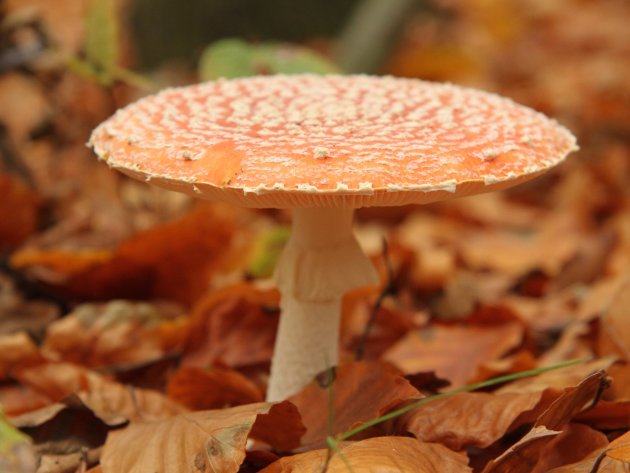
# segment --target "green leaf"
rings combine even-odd
[[[29,437],[18,430],[9,423],[0,411],[0,471],[4,473],[29,473],[36,470],[36,460],[34,450]]]
[[[250,76],[260,74],[289,74],[310,73],[321,74],[336,73],[340,70],[329,60],[307,48],[286,43],[271,42],[253,45],[242,40],[233,38],[218,41],[207,47],[200,58],[199,73],[201,80],[213,80],[221,77],[226,78],[233,78]]]
[[[89,0],[87,9],[86,26],[86,35],[85,52],[86,62],[91,65],[99,77],[99,80],[105,84],[110,84],[114,78],[116,65],[118,60],[118,44],[117,40],[118,30],[117,19],[114,0]]]
[[[257,237],[254,243],[248,265],[248,273],[255,278],[264,278],[272,275],[283,248],[290,235],[290,228],[286,226],[280,226],[264,232]]]
[[[339,69],[332,62],[308,48],[282,43],[266,43],[259,46],[256,50],[255,60],[261,69],[265,68],[274,74],[295,74],[304,73],[327,74],[338,73]]]
[[[213,80],[219,78],[234,78],[255,75],[254,64],[254,52],[252,47],[245,41],[238,39],[225,39],[216,42],[206,48],[202,54],[199,65],[199,74],[202,81]]]

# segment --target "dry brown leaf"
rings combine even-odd
[[[203,298],[193,307],[190,325],[189,337],[186,342],[182,358],[183,365],[201,367],[212,365],[219,361],[231,367],[236,367],[266,363],[271,359],[279,315],[278,305],[280,297],[277,289],[258,289],[253,284],[242,283],[214,291]]]
[[[203,411],[180,415],[163,421],[140,423],[133,424],[124,429],[110,433],[103,450],[101,465],[104,473],[144,473],[148,472],[177,473],[184,471],[197,472],[212,471],[224,473],[237,472],[244,458],[247,439],[258,415],[270,413],[274,404],[266,403],[258,403],[219,410]],[[286,426],[280,414],[276,427],[288,430],[295,429],[294,445],[298,444],[301,426]]]
[[[520,440],[500,456],[488,463],[482,473],[530,473],[538,456],[546,444],[562,432],[548,429],[543,426],[536,426]]]
[[[39,349],[28,335],[22,331],[14,334],[0,335],[0,379],[4,379],[11,375],[22,368],[29,366],[37,365],[46,361]]]
[[[17,416],[49,405],[55,401],[30,387],[15,383],[4,383],[0,388],[0,404],[4,413],[9,416]]]
[[[615,402],[600,400],[595,406],[588,410],[579,414],[576,420],[587,424],[600,430],[621,430],[630,426],[630,401]]]
[[[76,298],[93,300],[126,299],[165,299],[192,305],[207,289],[214,273],[237,263],[243,255],[242,247],[236,252],[231,244],[237,226],[234,215],[218,205],[201,205],[194,211],[182,218],[139,233],[121,245],[108,260],[99,264],[92,264],[85,270],[76,273],[76,261],[70,258],[70,265],[59,271],[57,288]],[[43,251],[41,261],[29,261],[35,268],[46,265],[47,259]],[[236,239],[239,245],[244,244],[241,239]]]
[[[185,411],[183,407],[168,399],[157,391],[135,388],[112,381],[96,373],[79,366],[68,363],[50,363],[36,367],[22,370],[16,376],[24,384],[36,390],[54,401],[61,401],[71,395],[76,395],[86,407],[93,411],[95,415],[109,425],[118,425],[128,421],[161,419],[172,416]]]
[[[592,452],[608,445],[608,440],[604,434],[589,427],[578,423],[572,423],[564,428],[562,433],[551,440],[546,446],[541,453],[535,468],[532,471],[532,473],[545,473],[556,467],[576,462],[584,458]]]
[[[305,434],[306,428],[303,423],[301,414],[293,403],[285,401],[273,405],[268,413],[259,414],[256,419],[250,433],[251,437],[271,446],[277,451],[289,451],[294,449],[299,446],[301,437]]]
[[[13,249],[22,243],[35,232],[39,223],[39,217],[41,200],[37,193],[28,187],[14,176],[0,173],[0,215],[0,253]]]
[[[421,443],[414,439],[406,437],[377,437],[355,442],[344,443],[341,447],[341,451],[347,463],[337,453],[333,455],[326,471],[330,473],[345,473],[352,471],[359,473],[458,473],[473,472],[468,466],[468,460],[464,454],[454,452],[439,444],[429,443]],[[321,473],[328,454],[328,450],[314,450],[309,452],[282,458],[261,471],[261,473]]]
[[[547,388],[562,389],[577,385],[584,379],[599,370],[604,370],[611,366],[615,360],[609,357],[599,359],[562,368],[512,382],[494,391],[500,393],[538,392]]]
[[[482,448],[488,447],[512,429],[519,427],[513,423],[522,413],[534,409],[541,400],[542,392],[516,394],[461,393],[433,401],[410,412],[395,421],[395,431],[401,433],[412,433],[419,441],[440,443],[455,451],[460,451],[467,447],[474,446]]]
[[[475,379],[482,364],[499,358],[522,342],[523,330],[520,324],[510,323],[496,326],[441,326],[437,325],[421,330],[410,332],[405,337],[395,344],[384,354],[383,358],[397,366],[406,373],[412,373],[424,371],[434,371],[438,376],[449,380],[454,387],[462,386]]]
[[[473,234],[461,239],[460,245],[462,257],[468,267],[480,270],[487,269],[519,277],[535,270],[541,270],[551,276],[557,275],[567,262],[577,254],[584,237],[579,228],[579,223],[569,214],[560,214],[541,222],[538,226],[533,228],[531,233],[518,232],[502,232],[498,231]]]
[[[260,388],[242,374],[232,369],[217,366],[204,370],[193,367],[182,367],[173,375],[168,384],[167,389],[168,397],[193,410],[205,410],[253,403],[263,401],[264,396]]]
[[[73,277],[110,260],[112,256],[112,251],[104,249],[77,250],[59,249],[42,249],[25,247],[11,255],[11,266],[17,270],[40,266],[53,273],[57,273],[58,275],[48,277],[61,282],[64,281],[69,277]]]
[[[605,381],[605,375],[604,371],[598,371],[586,378],[575,387],[565,389],[537,419],[533,428],[520,440],[501,455],[487,464],[484,473],[529,473],[538,462],[546,447],[565,427],[577,414],[587,408],[599,394]]]
[[[560,429],[581,412],[585,410],[596,401],[606,387],[608,382],[606,378],[606,374],[602,369],[591,374],[574,387],[566,388],[560,396],[550,405],[548,409],[539,416],[536,422],[536,426],[544,426],[556,430]]]
[[[630,318],[627,313],[630,307],[630,277],[621,286],[612,300],[609,308],[601,317],[598,345],[600,354],[605,355],[615,355],[630,363]]]
[[[630,430],[623,435],[619,437],[610,443],[606,452],[606,457],[621,461],[627,464],[630,464]]]
[[[444,201],[436,205],[440,210],[450,216],[452,214],[461,220],[469,221],[491,227],[522,228],[526,229],[535,226],[545,214],[540,209],[508,200],[505,193],[495,192],[491,193],[479,194],[462,198]]]
[[[630,472],[630,466],[624,453],[625,447],[630,441],[630,432],[626,432],[625,434],[617,438],[607,446],[599,449],[593,452],[581,461],[552,469],[547,473],[626,473]],[[616,459],[614,451],[621,446],[622,458],[626,458],[626,462],[622,459]],[[612,452],[612,456],[608,454]]]
[[[10,419],[11,423],[19,428],[33,439],[38,448],[38,454],[47,455],[80,453],[83,449],[92,449],[100,447],[105,441],[108,429],[107,425],[100,419],[75,396],[70,396],[61,403],[56,403],[41,409],[18,416]]]
[[[421,397],[420,393],[400,374],[393,368],[381,362],[353,362],[340,365],[336,370],[332,391],[333,403],[332,413],[329,413],[329,390],[326,386],[327,382],[327,373],[323,373],[299,393],[288,399],[297,406],[307,430],[302,440],[304,446],[321,445],[329,434],[336,434],[344,432],[353,426],[380,416],[398,404],[413,398]],[[329,432],[329,415],[333,416],[332,432]]]
[[[158,359],[168,354],[167,347],[171,350],[183,343],[185,331],[180,331],[180,342],[176,344],[171,333],[167,344],[162,338],[164,333],[161,328],[177,325],[177,317],[182,314],[182,309],[174,305],[165,303],[141,303],[122,301],[111,301],[104,304],[84,304],[79,306],[71,313],[49,326],[43,346],[43,352],[52,358],[78,363],[91,367],[104,367],[145,362]]]

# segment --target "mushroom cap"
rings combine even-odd
[[[127,106],[96,128],[89,141],[96,153],[112,167],[138,179],[203,198],[253,207],[289,208],[322,206],[339,207],[387,206],[429,202],[510,187],[542,173],[563,160],[577,145],[571,132],[541,114],[497,95],[454,85],[391,77],[298,75],[294,76],[266,76],[209,82],[186,87],[168,89]]]

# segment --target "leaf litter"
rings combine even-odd
[[[0,470],[11,472],[293,472],[399,471],[420,472],[627,472],[630,464],[630,190],[630,170],[628,61],[629,31],[623,21],[630,12],[625,2],[571,0],[552,5],[543,0],[434,2],[442,16],[420,11],[403,33],[385,70],[389,73],[472,84],[502,93],[560,119],[579,136],[582,152],[547,176],[512,191],[387,212],[371,208],[359,212],[358,230],[389,289],[379,305],[370,333],[364,332],[382,288],[362,288],[344,299],[340,364],[332,375],[324,373],[285,403],[263,403],[278,318],[279,293],[268,280],[289,220],[283,212],[259,212],[191,202],[188,198],[130,181],[101,167],[83,146],[92,127],[141,93],[118,74],[130,62],[131,36],[124,25],[105,24],[100,40],[84,31],[85,2],[7,1],[4,28],[40,28],[56,47],[25,55],[29,34],[1,43],[24,61],[0,76],[0,306]],[[63,55],[78,55],[90,43],[87,63],[105,63],[105,86],[79,70],[67,70]],[[576,358],[584,362],[520,379],[509,378],[513,373],[550,367]],[[505,374],[504,382],[472,392],[443,393]],[[101,3],[110,23],[113,3],[119,16],[127,14],[131,0]],[[370,240],[387,239],[387,255]],[[374,419],[397,411],[405,412],[378,423]],[[93,41],[106,42],[102,57]]]

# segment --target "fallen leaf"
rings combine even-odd
[[[580,412],[587,408],[599,394],[605,381],[605,375],[604,371],[598,371],[589,376],[581,382],[577,386],[565,389],[536,420],[534,427],[520,440],[498,457],[488,463],[483,471],[485,473],[529,473],[537,464],[546,447],[556,436],[560,435],[565,426]]]
[[[628,316],[628,307],[630,307],[630,277],[621,286],[612,300],[609,308],[601,317],[598,345],[599,351],[602,355],[616,355],[626,361],[630,361],[630,319]]]
[[[608,440],[604,434],[589,427],[578,423],[571,423],[563,429],[562,433],[551,440],[542,451],[535,467],[531,473],[545,473],[556,467],[576,462],[584,458],[592,452],[608,445]]]
[[[7,174],[0,173],[0,207],[0,241],[0,253],[14,249],[25,241],[36,230],[39,223],[39,216],[41,200],[37,193],[15,177]],[[22,103],[21,108],[26,106]],[[4,90],[1,85],[0,90]]]
[[[588,410],[579,414],[575,420],[589,425],[600,430],[620,430],[630,426],[630,401],[617,402],[600,400],[597,404]]]
[[[300,440],[306,431],[306,428],[303,423],[301,414],[293,403],[285,401],[285,402],[276,403],[270,408],[269,412],[258,415],[250,433],[250,436],[271,446],[278,451],[289,451],[294,449],[300,445]]]
[[[579,363],[574,365],[550,371],[534,376],[511,382],[499,388],[494,392],[501,393],[513,393],[539,391],[548,388],[562,389],[577,385],[584,379],[600,370],[605,370],[614,363],[615,359],[607,357],[583,363]]]
[[[593,373],[580,382],[577,386],[565,389],[558,399],[553,402],[548,409],[539,416],[536,422],[536,425],[548,427],[552,429],[560,429],[565,425],[579,413],[588,408],[590,404],[597,400],[607,385],[606,374],[602,369]]]
[[[326,377],[327,373],[323,373],[300,392],[288,399],[298,408],[307,431],[301,440],[304,446],[322,445],[328,435],[341,433],[356,425],[378,417],[402,402],[421,397],[420,393],[400,374],[393,368],[381,362],[352,362],[338,366],[336,370],[331,388],[326,387]],[[333,403],[329,410],[329,389],[332,389]],[[329,432],[329,420],[333,421]]]
[[[11,425],[6,419],[3,413],[0,412],[0,471],[7,473],[31,473],[35,470],[37,465],[35,452],[30,438]]]
[[[218,361],[230,367],[238,367],[266,363],[271,359],[279,315],[278,305],[280,297],[277,289],[260,289],[250,284],[242,283],[213,291],[199,300],[192,310],[189,334],[182,353],[182,365],[187,366],[203,367],[214,364]]]
[[[536,426],[531,430],[520,440],[500,456],[487,464],[482,473],[529,473],[542,449],[546,444],[562,432],[548,429],[544,426]]]
[[[482,364],[499,358],[522,342],[523,330],[519,324],[510,323],[496,326],[441,326],[437,325],[424,329],[410,332],[384,354],[383,359],[392,363],[406,373],[433,371],[440,377],[449,380],[454,388],[462,386],[475,379]]]
[[[628,462],[614,458],[614,452],[612,457],[608,453],[613,451],[619,446],[626,446],[630,441],[630,432],[627,432],[616,439],[608,445],[593,452],[582,460],[571,464],[558,467],[551,470],[547,473],[628,473],[630,469]]]
[[[619,437],[609,444],[608,448],[606,452],[606,457],[621,461],[627,464],[630,464],[630,430],[623,435]]]
[[[5,379],[21,368],[29,366],[33,366],[44,362],[44,358],[39,349],[28,335],[22,331],[14,334],[4,335],[0,335],[0,379]]]
[[[39,453],[72,453],[79,452],[85,448],[97,448],[103,444],[109,429],[107,425],[100,419],[76,396],[69,396],[61,403],[57,403],[10,419],[11,423],[30,436],[37,445]]]
[[[124,429],[109,433],[101,459],[101,466],[104,473],[141,473],[157,471],[165,473],[217,471],[224,473],[237,472],[245,457],[245,450],[247,439],[258,416],[269,413],[274,404],[258,403],[219,410],[203,411],[180,415],[163,421],[136,423]],[[282,419],[278,419],[278,426],[282,425]],[[299,431],[301,426],[292,426]],[[295,440],[299,442],[299,432]]]
[[[215,409],[230,406],[235,406],[263,401],[264,396],[260,388],[243,375],[232,369],[215,366],[209,369],[204,370],[192,367],[181,367],[171,378],[167,387],[167,396],[192,410],[202,410]]]
[[[377,437],[355,442],[349,442],[341,445],[341,454],[333,453],[330,461],[325,471],[332,473],[346,473],[350,471],[358,473],[456,473],[473,472],[468,466],[468,460],[464,454],[454,452],[439,444],[423,443],[409,437]],[[329,451],[322,449],[282,458],[261,471],[261,473],[321,473],[324,469],[325,462]]]
[[[47,406],[54,402],[52,399],[44,395],[31,387],[22,385],[18,383],[3,383],[0,387],[0,405],[7,416],[16,416]]]
[[[524,412],[534,409],[541,400],[542,392],[497,395],[488,393],[461,393],[435,400],[417,408],[395,420],[394,431],[401,433],[412,433],[419,441],[440,443],[455,451],[460,451],[472,446],[483,448],[488,447],[518,425],[514,425],[514,421]]]
[[[67,268],[56,268],[61,274],[57,277],[58,283],[55,287],[75,298],[85,300],[132,299],[166,299],[189,305],[198,299],[207,289],[215,272],[234,265],[243,258],[243,249],[232,246],[232,238],[237,228],[236,217],[218,205],[203,205],[178,220],[157,226],[139,233],[120,245],[108,260],[96,264],[92,261],[87,269],[76,273],[76,265],[71,265]],[[34,267],[46,265],[46,257],[39,261],[28,261]],[[235,239],[235,245],[245,245],[243,239]],[[20,262],[19,253],[14,260]],[[30,269],[20,266],[22,270]]]
[[[16,377],[24,384],[47,396],[52,400],[62,402],[70,396],[74,395],[101,420],[108,425],[119,425],[128,421],[151,420],[163,419],[186,411],[183,407],[156,391],[137,388],[120,384],[82,367],[68,363],[50,363],[21,371]]]
[[[168,354],[162,337],[163,333],[160,328],[176,320],[182,313],[182,309],[176,305],[165,303],[132,302],[116,300],[101,304],[81,304],[74,311],[58,321],[51,324],[48,328],[42,349],[50,358],[79,363],[91,367],[107,367],[117,365],[125,365],[158,359]],[[169,340],[170,349],[177,348],[177,343]],[[180,335],[179,346],[183,343],[185,332]]]
[[[466,265],[471,268],[480,270],[487,269],[511,275],[516,278],[538,269],[551,276],[557,275],[567,262],[576,255],[582,243],[583,235],[579,228],[579,222],[568,213],[561,216],[555,216],[541,222],[529,232],[520,232],[497,231],[473,234],[461,239],[460,245],[461,255]]]

